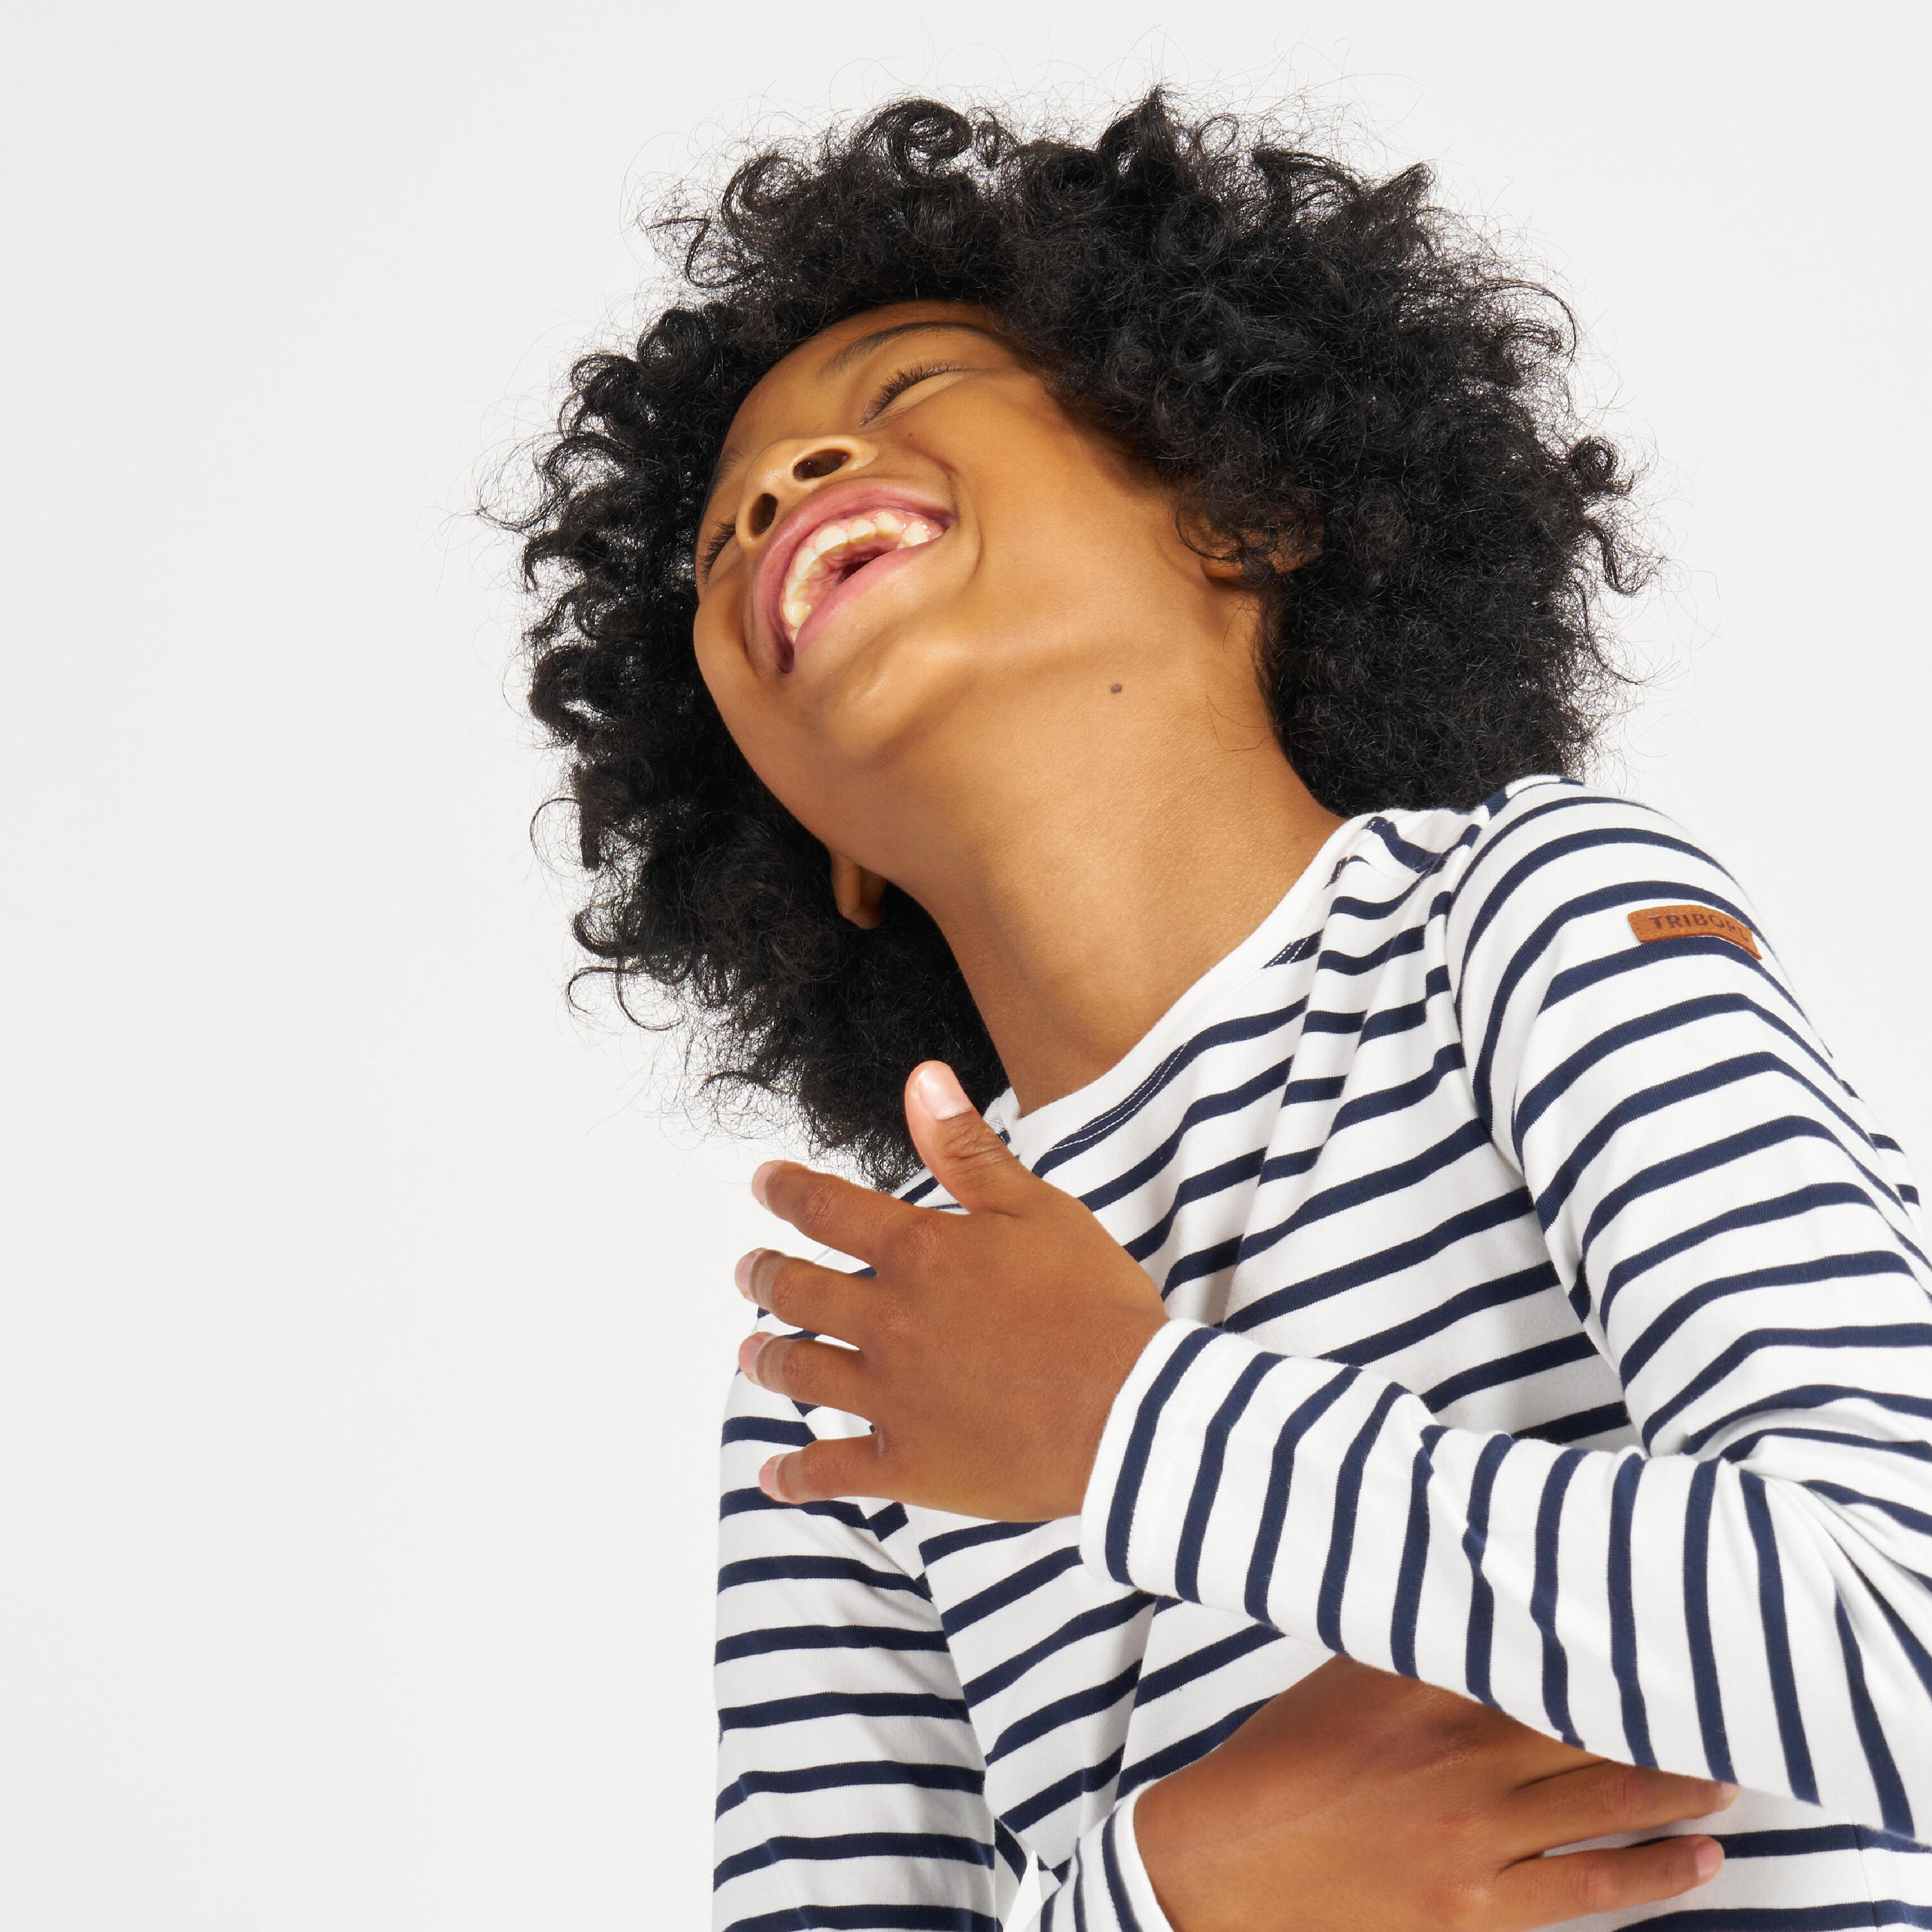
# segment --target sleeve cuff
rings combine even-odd
[[[1118,1804],[1106,1819],[1082,1835],[1065,1883],[1046,1900],[1039,1918],[1030,1922],[1031,1932],[1174,1932],[1154,1893],[1139,1852],[1133,1825],[1134,1810],[1143,1786]]]
[[[1084,1562],[1103,1575],[1159,1596],[1180,1598],[1270,1621],[1243,1588],[1256,1533],[1268,1533],[1257,1500],[1273,1486],[1266,1453],[1278,1439],[1274,1428],[1257,1428],[1262,1417],[1285,1417],[1296,1434],[1328,1412],[1361,1378],[1358,1371],[1324,1361],[1264,1351],[1244,1337],[1187,1318],[1173,1318],[1147,1342],[1112,1405],[1082,1505],[1080,1551]]]
[[[1155,1894],[1139,1851],[1134,1820],[1138,1799],[1149,1786],[1142,1786],[1130,1796],[1119,1809],[1115,1838],[1123,1894],[1131,1918],[1128,1921],[1129,1932],[1174,1932]]]

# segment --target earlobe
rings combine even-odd
[[[882,899],[889,882],[882,876],[860,866],[856,861],[828,848],[832,883],[836,904],[842,916],[854,925],[867,930],[878,927],[882,921]]]
[[[1245,574],[1238,548],[1229,549],[1230,538],[1224,533],[1210,530],[1202,520],[1184,514],[1180,524],[1183,538],[1200,558],[1202,573],[1216,581],[1239,582]],[[1278,536],[1268,557],[1276,573],[1287,576],[1315,560],[1321,554],[1323,532],[1318,519],[1304,516]],[[1252,544],[1262,541],[1260,532],[1250,532],[1233,541]]]

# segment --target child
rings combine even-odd
[[[1616,453],[1570,424],[1544,300],[1430,208],[1420,170],[1378,184],[1224,118],[1190,125],[1152,96],[1092,144],[1018,142],[992,116],[902,103],[810,154],[763,156],[681,235],[693,299],[659,316],[635,352],[581,362],[526,554],[553,595],[536,629],[535,710],[569,746],[593,899],[578,930],[608,968],[684,994],[724,1078],[777,1092],[898,1198],[785,1163],[760,1171],[760,1198],[810,1239],[871,1264],[860,1277],[761,1250],[739,1273],[761,1309],[724,1428],[718,1925],[992,1928],[1036,1857],[1051,1928],[1526,1927],[1589,1913],[1771,1931],[1932,1922],[1932,1335],[1913,1192],[1898,1153],[1831,1066],[1736,882],[1666,820],[1574,782],[1604,708],[1596,598],[1636,580]]]

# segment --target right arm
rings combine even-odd
[[[992,1820],[983,1797],[984,1768],[944,1636],[924,1582],[890,1558],[861,1505],[848,1502],[788,1508],[769,1502],[758,1486],[758,1465],[778,1449],[802,1446],[814,1432],[800,1406],[758,1389],[741,1375],[734,1378],[724,1436],[716,1689],[720,1726],[714,1921],[717,1932],[776,1932],[807,1924],[889,1928],[894,1932],[998,1932],[1025,1856]],[[902,1517],[897,1504],[873,1509],[871,1522]],[[820,1410],[814,1418],[827,1430],[844,1420]]]
[[[1126,1798],[1078,1841],[1064,1885],[1046,1904],[1039,1932],[1298,1932],[1334,1922],[1424,1932],[1507,1932],[1676,1894],[1702,1882],[1699,1838],[1540,1860],[1540,1851],[1618,1831],[1652,1828],[1706,1814],[1729,1801],[1717,1786],[1597,1760],[1452,1694],[1337,1658],[1280,1694],[1203,1759]],[[1026,1855],[985,1804],[983,1760],[925,1580],[896,1562],[884,1545],[898,1505],[772,1504],[757,1486],[762,1461],[850,1420],[764,1391],[736,1376],[724,1433],[717,1681],[720,1728],[715,1923],[718,1932],[787,1932],[814,1923],[916,1932],[998,1932]]]
[[[1336,1657],[1269,1702],[1211,1753],[1138,1793],[1132,1836],[1117,1830],[1112,1849],[1118,1891],[1132,1892],[1136,1850],[1154,1911],[1088,1922],[1143,1932],[1300,1932],[1340,1924],[1379,1932],[1513,1932],[1676,1897],[1707,1882],[1722,1863],[1720,1848],[1707,1835],[1668,1835],[1622,1849],[1541,1854],[1615,1833],[1658,1831],[1722,1809],[1736,1787],[1595,1758],[1456,1694]]]

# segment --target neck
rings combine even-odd
[[[916,842],[942,860],[900,880],[935,918],[959,964],[1024,1113],[1079,1089],[1119,1061],[1191,985],[1262,922],[1340,821],[1316,802],[1282,755],[1257,701],[1250,717],[1237,720],[1211,704],[1165,717],[1144,745],[1115,730],[1078,755],[1079,735],[1058,728],[1038,734],[1059,757],[1028,756],[1031,746],[1013,746],[992,787],[981,770],[950,794],[980,808],[968,823],[949,812],[943,836]]]

